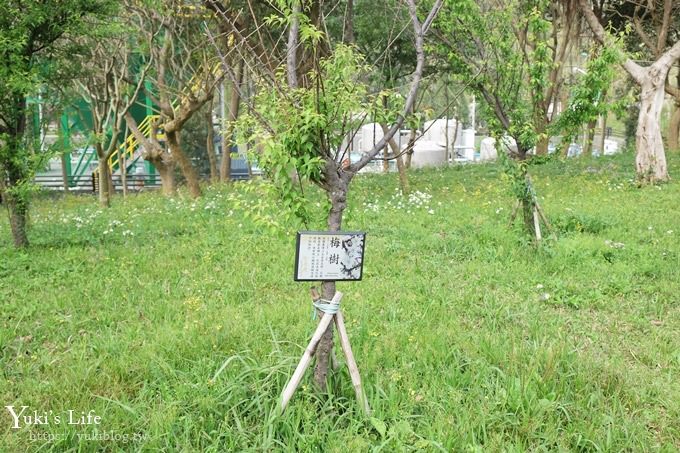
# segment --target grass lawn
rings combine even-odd
[[[29,250],[13,251],[4,210],[0,225],[0,406],[29,406],[24,415],[37,411],[47,423],[12,429],[13,419],[5,408],[0,416],[0,451],[360,451],[679,451],[680,439],[680,157],[670,156],[673,182],[659,187],[636,188],[633,183],[633,156],[551,162],[533,169],[535,187],[558,235],[535,249],[518,228],[506,227],[513,202],[499,168],[493,164],[411,172],[412,198],[398,197],[396,175],[367,175],[356,179],[344,228],[368,231],[363,282],[339,284],[348,329],[373,413],[371,419],[361,415],[346,368],[330,377],[329,394],[319,395],[313,390],[309,372],[285,415],[278,416],[279,396],[314,329],[307,283],[292,282],[295,226],[283,226],[277,235],[243,214],[271,200],[255,184],[241,183],[228,188],[211,189],[196,203],[182,195],[170,200],[153,193],[114,199],[114,207],[103,212],[92,197],[45,198],[33,204]],[[100,416],[99,424],[68,425],[68,413]],[[280,223],[275,203],[264,220]]]

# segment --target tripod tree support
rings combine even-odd
[[[281,414],[285,411],[295,391],[297,390],[306,370],[309,366],[322,336],[332,321],[335,321],[342,348],[348,365],[350,375],[358,401],[364,411],[369,415],[370,411],[368,403],[364,395],[358,368],[352,352],[351,347],[345,326],[342,314],[339,310],[339,305],[343,295],[341,292],[336,292],[329,304],[332,307],[337,309],[336,313],[325,312],[319,322],[310,342],[304,352],[302,357],[291,378],[283,391],[281,399]]]

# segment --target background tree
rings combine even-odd
[[[640,87],[640,111],[637,124],[636,137],[636,171],[640,181],[654,183],[668,180],[668,174],[664,146],[661,133],[660,122],[668,76],[671,67],[680,57],[680,41],[677,41],[677,32],[670,29],[672,22],[672,11],[678,5],[671,0],[656,1],[650,0],[646,5],[647,10],[659,11],[660,22],[655,20],[657,27],[642,24],[643,13],[640,8],[646,8],[641,4],[634,4],[631,18],[635,28],[641,38],[652,51],[653,63],[646,67],[639,64],[627,55],[621,59],[623,67]],[[596,38],[603,46],[615,46],[614,38],[603,27],[588,0],[578,0],[580,9]],[[653,28],[657,34],[655,41],[648,34]],[[595,7],[603,7],[604,3],[600,2]],[[676,39],[675,43],[671,44],[669,39]]]
[[[195,31],[204,30],[211,26],[212,15],[203,9],[195,7],[183,7],[182,3],[169,0],[156,9],[150,9],[143,6],[135,8],[140,28],[148,34],[156,35],[152,30],[161,30],[156,36],[151,36],[149,52],[154,62],[150,77],[154,89],[146,92],[158,107],[160,117],[157,124],[158,130],[162,130],[167,148],[160,142],[158,133],[147,137],[142,137],[136,124],[129,114],[126,118],[131,130],[145,147],[145,159],[150,160],[159,171],[165,193],[172,193],[174,186],[171,173],[176,163],[181,169],[191,196],[196,197],[201,195],[198,173],[182,148],[181,133],[184,124],[204,105],[212,98],[222,76],[214,51],[206,43],[203,34]]]
[[[102,0],[46,0],[38,2],[25,2],[16,0],[6,0],[0,3],[0,101],[0,190],[2,198],[8,209],[14,244],[19,248],[28,245],[26,226],[33,173],[41,159],[27,134],[27,98],[38,93],[41,85],[48,83],[54,68],[65,62],[52,52],[55,44],[66,35],[80,35],[87,31],[86,20],[90,15],[107,15],[114,2]]]
[[[134,50],[140,43],[136,38],[134,29],[128,27],[123,16],[116,15],[108,17],[106,22],[99,22],[91,24],[98,32],[79,43],[81,51],[76,55],[79,66],[78,75],[75,80],[76,88],[86,103],[91,121],[91,132],[99,163],[96,174],[98,179],[100,204],[105,207],[110,206],[110,198],[114,191],[109,159],[118,149],[125,116],[134,104],[143,86],[152,61],[142,62],[141,55]],[[89,123],[82,114],[84,124]],[[122,10],[117,14],[125,14]]]
[[[483,2],[452,0],[446,2],[436,26],[437,37],[440,42],[437,52],[447,60],[453,73],[472,88],[485,103],[482,111],[501,153],[505,155],[506,135],[511,136],[516,146],[517,165],[506,159],[508,173],[512,176],[513,191],[520,201],[526,229],[533,234],[537,233],[535,220],[537,205],[526,162],[528,154],[532,149],[542,153],[548,152],[549,124],[556,118],[559,93],[563,78],[561,70],[574,32],[577,28],[574,23],[574,9],[568,5],[558,8],[542,0]],[[564,16],[563,21],[551,24],[545,17]]]

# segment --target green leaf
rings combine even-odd
[[[384,438],[387,432],[387,425],[381,420],[377,418],[373,417],[371,417],[369,421],[374,428],[380,435],[383,439]]]

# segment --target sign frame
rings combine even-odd
[[[363,281],[363,273],[366,243],[366,232],[360,231],[298,231],[296,235],[296,243],[295,260],[293,280],[297,282],[316,281],[349,281]],[[355,235],[363,236],[363,243],[361,249],[361,255],[362,259],[358,279],[340,278],[329,278],[325,279],[313,278],[298,278],[299,271],[301,238],[304,235],[319,235],[332,236]]]

